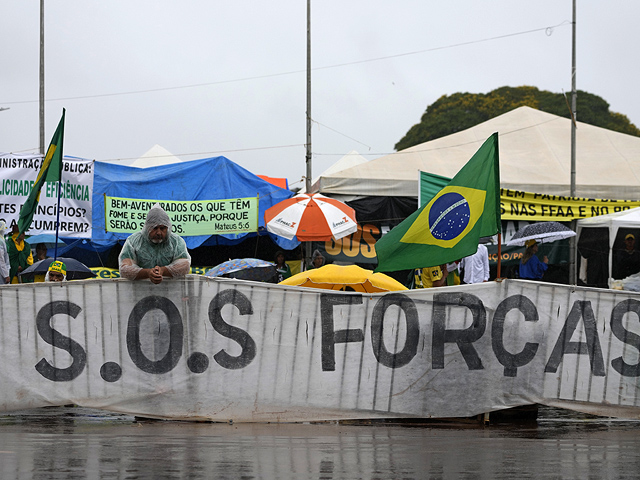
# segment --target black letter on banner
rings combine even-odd
[[[364,333],[362,329],[349,329],[334,331],[333,310],[333,305],[341,305],[362,304],[362,295],[347,295],[321,294],[321,320],[322,324],[321,333],[322,342],[321,351],[322,358],[321,361],[323,371],[335,371],[335,343],[361,342],[364,341]]]
[[[545,368],[545,373],[555,373],[565,353],[580,354],[588,354],[593,375],[598,376],[605,376],[604,365],[604,361],[597,331],[596,320],[591,305],[591,301],[576,301],[573,306],[568,316],[562,331],[558,339]],[[584,328],[586,337],[586,344],[583,342],[571,342],[570,340],[581,318],[583,319]]]
[[[49,380],[58,382],[67,381],[71,381],[80,375],[84,369],[86,364],[86,352],[81,345],[70,338],[63,335],[51,327],[50,321],[56,314],[63,314],[75,318],[82,310],[78,305],[65,301],[54,301],[43,306],[38,313],[36,319],[36,324],[37,330],[43,340],[54,347],[67,351],[73,359],[72,364],[68,367],[63,369],[52,366],[48,361],[43,358],[35,365],[35,368],[41,375]]]
[[[139,301],[133,308],[128,321],[126,342],[130,357],[136,366],[145,372],[155,374],[163,374],[172,370],[178,363],[182,354],[183,342],[183,324],[179,310],[172,301],[164,297],[156,296],[148,296]],[[146,357],[141,348],[140,329],[142,320],[146,313],[154,310],[161,310],[166,316],[169,327],[169,345],[166,354],[160,360],[154,361]]]
[[[484,368],[480,358],[471,344],[481,338],[486,329],[486,312],[482,301],[474,295],[465,293],[443,293],[434,295],[434,299],[432,315],[433,328],[432,339],[432,369],[444,369],[444,343],[456,343],[467,365],[470,370],[480,370]],[[445,329],[447,307],[456,307],[458,306],[467,308],[472,312],[472,326],[462,330],[456,329]]]
[[[631,346],[640,351],[640,336],[625,329],[622,323],[622,319],[626,313],[635,313],[636,317],[640,320],[640,301],[629,299],[618,303],[614,308],[611,315],[611,322],[612,333],[620,340],[624,343]],[[640,363],[633,365],[627,364],[620,356],[611,361],[612,367],[621,375],[629,377],[636,377],[640,376]]]
[[[417,352],[420,332],[417,309],[414,302],[408,297],[402,294],[388,294],[381,298],[376,304],[373,310],[371,329],[372,343],[374,354],[379,363],[390,368],[399,368],[407,364],[413,359]],[[404,343],[404,348],[398,353],[393,354],[389,352],[384,344],[383,337],[384,319],[387,309],[393,305],[397,306],[405,313],[406,331],[406,337]]]
[[[209,319],[214,329],[222,335],[238,343],[242,349],[240,355],[236,357],[230,355],[224,350],[219,351],[213,357],[218,364],[224,368],[231,369],[240,369],[245,367],[251,363],[255,357],[256,353],[256,346],[255,342],[247,332],[237,327],[232,326],[225,322],[221,314],[221,310],[226,304],[231,304],[238,308],[241,315],[249,315],[253,314],[252,305],[249,299],[243,294],[234,289],[230,289],[219,292],[212,300],[209,306]]]
[[[537,322],[539,318],[536,307],[531,300],[522,295],[514,295],[503,300],[497,307],[493,318],[491,336],[493,350],[498,360],[504,367],[504,376],[509,377],[515,377],[517,374],[517,368],[526,365],[535,357],[538,347],[537,343],[526,342],[523,350],[519,353],[513,354],[506,350],[503,343],[505,318],[509,311],[513,309],[518,309],[524,316],[524,320],[530,322]]]

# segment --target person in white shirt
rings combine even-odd
[[[480,283],[488,281],[489,277],[489,267],[488,250],[485,245],[479,243],[476,253],[461,260],[460,266],[463,270],[463,282],[467,284]]]

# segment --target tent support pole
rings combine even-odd
[[[576,122],[577,114],[576,67],[576,0],[573,0],[572,11],[572,80],[571,111],[572,116],[571,129],[571,166],[570,189],[570,195],[572,198],[576,196],[576,130],[577,126]],[[569,282],[572,286],[577,284],[577,258],[576,237],[570,239]],[[575,231],[577,227],[575,219],[571,223],[571,229]]]

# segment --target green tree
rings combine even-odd
[[[411,127],[405,135],[395,146],[395,150],[402,150],[418,144],[464,130],[521,106],[527,106],[556,115],[569,118],[570,114],[567,101],[571,98],[560,93],[554,93],[529,86],[520,87],[502,87],[485,94],[458,93],[443,96],[428,106],[419,123]],[[609,104],[599,96],[578,90],[577,95],[577,116],[579,121],[630,135],[640,136],[640,130],[630,122],[627,116],[609,110]]]

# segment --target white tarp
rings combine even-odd
[[[640,294],[514,280],[384,294],[363,294],[288,287],[191,275],[184,279],[154,285],[145,281],[97,280],[1,286],[0,359],[0,411],[69,404],[161,418],[248,421],[300,421],[365,418],[460,417],[526,404],[545,404],[608,416],[640,419],[638,379],[640,375]]]
[[[473,155],[486,139],[495,132],[499,133],[501,187],[513,190],[568,196],[570,192],[571,168],[571,120],[528,107],[520,107],[465,130],[393,153],[336,173],[321,176],[318,191],[329,196],[342,195],[418,197],[419,170],[426,172],[452,178]],[[576,197],[638,200],[640,196],[640,138],[577,121],[576,138]]]
[[[59,233],[60,237],[83,238],[91,238],[92,228],[93,161],[65,156],[63,162],[60,208],[60,228]],[[20,209],[25,202],[38,175],[43,157],[42,155],[21,155],[0,153],[0,218],[10,225],[18,221]],[[33,235],[43,233],[55,234],[58,205],[57,183],[46,182],[41,189],[38,207],[27,235]]]

